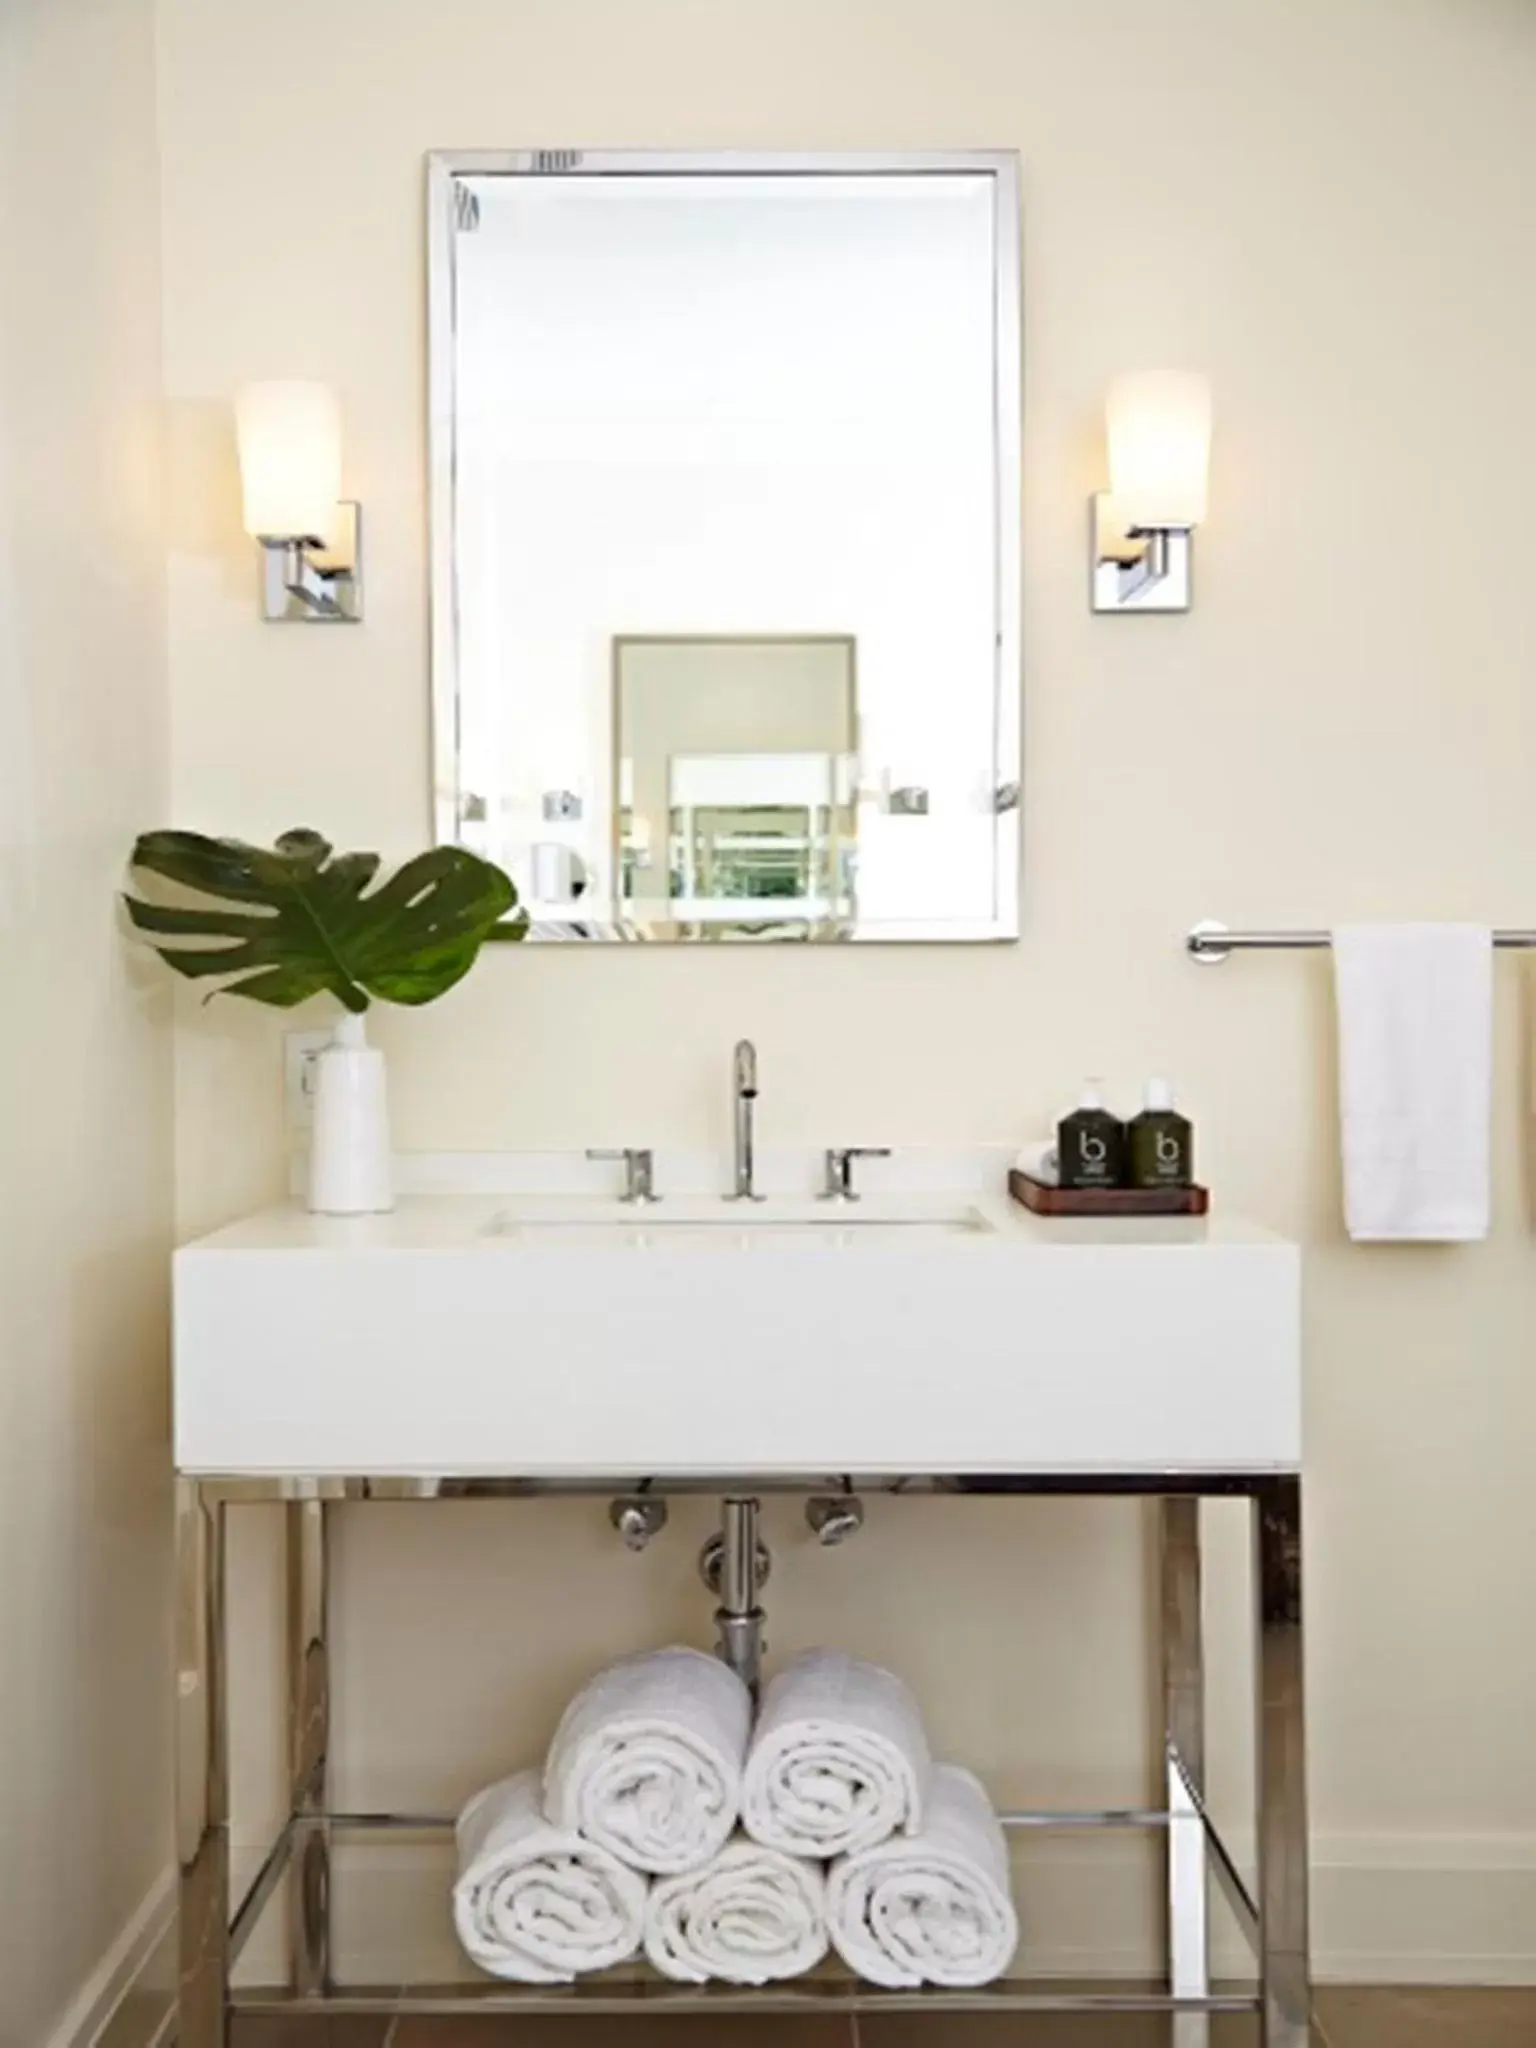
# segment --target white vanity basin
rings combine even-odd
[[[493,1216],[484,1228],[493,1237],[547,1241],[557,1233],[584,1242],[615,1240],[637,1247],[670,1245],[693,1233],[724,1235],[742,1246],[786,1233],[811,1234],[822,1244],[835,1245],[855,1235],[864,1243],[888,1234],[915,1235],[988,1234],[995,1227],[974,1201],[881,1197],[838,1202],[772,1196],[752,1201],[725,1201],[718,1197],[666,1199],[641,1205],[538,1201],[513,1202]]]
[[[206,1474],[638,1476],[672,1474],[1247,1472],[1296,1469],[1300,1458],[1299,1253],[1293,1244],[1233,1219],[1139,1223],[1045,1222],[999,1196],[963,1194],[829,1204],[779,1196],[759,1205],[680,1196],[639,1211],[607,1199],[445,1195],[408,1196],[390,1217],[327,1220],[287,1207],[259,1214],[181,1249],[175,1267],[175,1454],[183,1471]]]

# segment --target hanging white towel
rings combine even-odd
[[[714,1979],[751,1986],[795,1977],[813,1968],[828,1951],[825,1881],[821,1865],[786,1855],[737,1836],[699,1872],[659,1880],[652,1888],[646,1912],[644,1951],[658,1972],[677,1981],[701,1983]]]
[[[1019,1934],[1005,1837],[983,1786],[971,1772],[951,1764],[935,1770],[927,1817],[918,1835],[895,1839],[835,1862],[828,1876],[828,1912],[832,1942],[841,1957],[860,1976],[883,1986],[902,1987],[928,1983],[952,1987],[981,1986],[1005,1974],[1017,1949]]]
[[[549,1824],[541,1808],[539,1770],[531,1768],[484,1790],[468,1803],[457,1824],[458,1874],[452,1897],[453,1922],[465,1951],[480,1968],[500,1978],[525,1983],[570,1982],[578,1973],[610,1967],[635,1955],[642,1940],[647,1887],[644,1879],[602,1848]]]
[[[572,1700],[561,1720],[544,1768],[544,1809],[558,1826],[577,1829],[637,1869],[659,1875],[697,1870],[723,1847],[735,1826],[751,1719],[751,1697],[742,1680],[718,1659],[690,1648],[671,1648],[624,1659],[597,1674]]]
[[[1341,927],[1332,934],[1339,1024],[1341,1129],[1347,1229],[1355,1241],[1467,1241],[1486,1237],[1490,1220],[1490,1136],[1492,1089],[1492,943],[1489,929],[1462,925],[1363,925]]]
[[[933,1765],[919,1709],[907,1685],[891,1672],[835,1650],[813,1649],[796,1656],[771,1681],[764,1696],[742,1787],[742,1823],[753,1840],[793,1855],[828,1858],[877,1843],[901,1827],[914,1832],[921,1823]]]

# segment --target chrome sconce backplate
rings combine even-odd
[[[1090,501],[1090,537],[1091,609],[1096,613],[1184,612],[1190,610],[1192,586],[1192,530],[1187,527],[1148,529],[1125,528],[1114,515],[1111,495],[1098,492]]]
[[[328,544],[306,538],[265,538],[261,539],[262,615],[266,622],[315,623],[355,623],[363,617],[360,505],[355,501],[340,501],[333,539]]]

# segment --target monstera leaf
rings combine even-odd
[[[314,830],[291,830],[272,849],[180,831],[157,831],[137,839],[130,866],[232,907],[167,905],[126,896],[127,913],[173,970],[186,978],[225,977],[217,993],[232,993],[283,1008],[328,991],[353,1013],[367,1010],[371,997],[408,1005],[424,1004],[443,994],[466,974],[488,938],[522,938],[527,917],[502,924],[518,901],[513,883],[499,868],[464,849],[442,845],[411,860],[368,894],[381,862],[375,853],[334,854],[330,844]]]

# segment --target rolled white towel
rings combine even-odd
[[[1020,1940],[1005,1837],[984,1787],[970,1771],[946,1763],[935,1770],[928,1812],[921,1832],[839,1860],[828,1874],[828,1913],[832,1943],[841,1957],[860,1976],[883,1986],[904,1987],[927,1983],[957,1988],[985,1985],[1006,1973]]]
[[[458,1875],[451,1900],[455,1929],[466,1952],[483,1970],[500,1978],[527,1983],[556,1983],[627,1960],[637,1952],[643,1936],[646,1881],[604,1849],[547,1822],[541,1807],[539,1770],[529,1768],[479,1793],[465,1808],[457,1824]]]
[[[645,1917],[644,1949],[657,1971],[674,1980],[697,1983],[715,1979],[748,1986],[795,1977],[813,1968],[828,1951],[825,1881],[820,1865],[767,1849],[739,1835],[700,1871],[659,1880],[652,1888]]]
[[[700,1868],[724,1846],[735,1825],[751,1719],[751,1698],[742,1680],[718,1659],[693,1649],[675,1647],[624,1659],[597,1674],[572,1700],[561,1719],[544,1768],[544,1805],[551,1822],[580,1832],[638,1870],[675,1875]]]
[[[917,1702],[904,1682],[887,1670],[837,1651],[816,1648],[794,1657],[767,1686],[746,1768],[742,1794],[742,1823],[753,1840],[793,1855],[827,1858],[875,1845],[901,1827],[912,1833],[921,1824],[933,1766]]]

